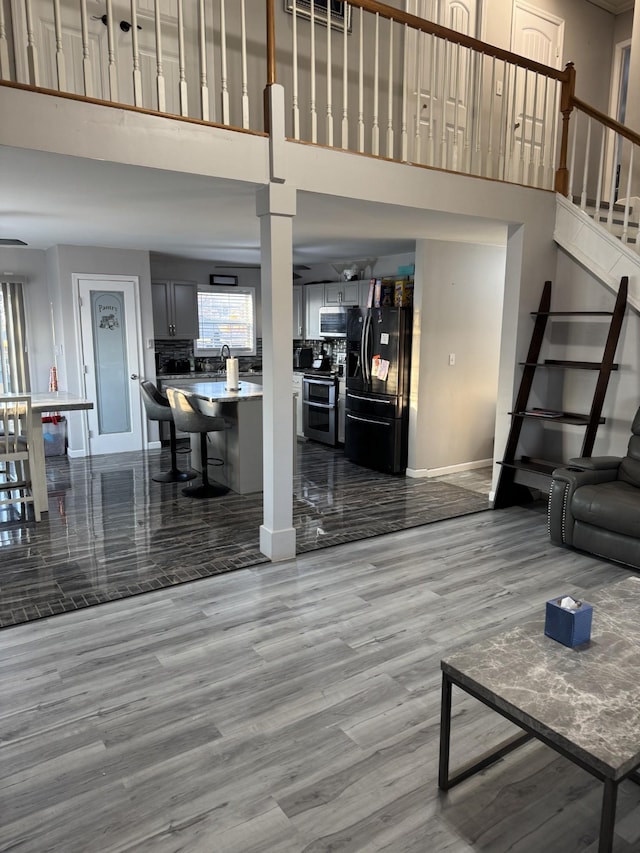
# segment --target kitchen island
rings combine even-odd
[[[176,389],[201,401],[202,411],[210,415],[223,417],[227,423],[227,430],[208,433],[208,454],[210,458],[221,458],[224,464],[220,466],[211,465],[209,472],[210,479],[222,483],[240,495],[263,490],[262,440],[262,385],[241,379],[238,391],[228,390],[226,381],[217,381],[198,381],[176,384]],[[191,434],[191,465],[198,471],[200,463],[200,434]],[[163,387],[174,387],[169,381]]]

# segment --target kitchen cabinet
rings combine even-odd
[[[359,281],[329,283],[325,284],[324,299],[325,306],[357,306],[359,303]]]
[[[292,387],[293,393],[297,394],[296,401],[296,432],[298,437],[304,437],[303,424],[303,405],[302,401],[303,397],[303,389],[302,385],[303,379],[303,373],[293,373]]]
[[[346,392],[346,379],[343,377],[339,378],[338,399],[338,410],[337,414],[338,418],[338,444],[344,444],[345,440],[345,422],[346,418],[345,414]]]
[[[152,298],[154,333],[155,339],[196,339],[199,333],[198,322],[197,283],[181,281],[152,281]]]
[[[292,336],[294,340],[299,339],[303,339],[305,335],[304,294],[302,285],[293,285],[293,319]]]
[[[305,339],[310,340],[315,340],[320,338],[319,318],[320,314],[320,308],[324,306],[325,288],[325,284],[312,284],[304,286],[305,322]]]

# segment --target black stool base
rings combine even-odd
[[[221,496],[226,494],[230,491],[229,487],[223,486],[219,484],[204,483],[197,486],[192,486],[182,490],[182,494],[188,497],[199,499],[204,499]]]
[[[197,476],[197,472],[187,471],[181,471],[177,469],[175,469],[165,472],[152,476],[153,481],[162,483],[183,482],[195,479]]]

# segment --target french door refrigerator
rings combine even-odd
[[[407,463],[407,457],[412,317],[411,308],[349,308],[347,323],[345,427],[345,454],[348,459],[362,466],[389,473],[404,473]]]

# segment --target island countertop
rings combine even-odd
[[[263,395],[262,386],[253,382],[240,381],[239,390],[233,391],[228,389],[226,381],[213,381],[195,382],[187,386],[176,386],[176,388],[184,393],[212,403],[220,403],[243,402],[249,400],[260,399]],[[164,387],[173,387],[169,381]]]

